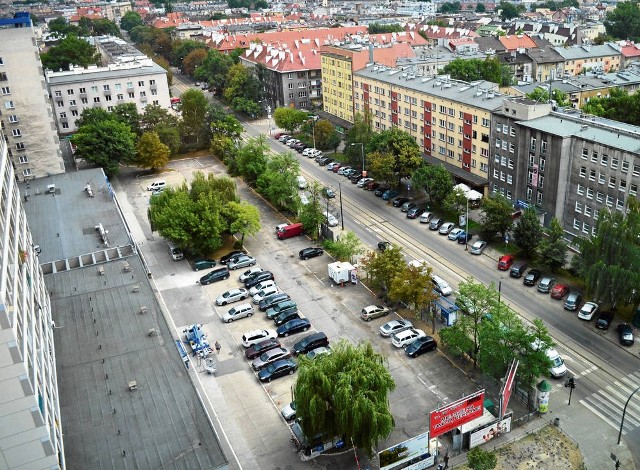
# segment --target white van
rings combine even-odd
[[[184,259],[184,255],[180,248],[176,245],[170,242],[168,244],[169,252],[173,260],[176,261],[182,260]]]
[[[147,188],[148,191],[154,191],[163,190],[166,186],[166,181],[164,180],[159,180],[151,183]]]
[[[297,184],[299,189],[306,189],[308,185],[307,181],[306,180],[303,176],[298,176],[297,179]]]
[[[329,226],[332,227],[339,225],[339,221],[338,220],[334,215],[327,211],[326,210],[323,214]]]
[[[567,369],[565,364],[563,360],[557,351],[553,348],[549,348],[544,351],[550,361],[549,374],[554,378],[559,378],[563,376],[567,373]],[[541,340],[537,340],[532,343],[532,348],[537,351],[541,346],[545,346],[539,341]]]

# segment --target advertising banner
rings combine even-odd
[[[501,393],[501,404],[500,413],[499,417],[501,418],[505,415],[512,391],[514,384],[515,377],[519,362],[514,359],[511,364],[504,381],[504,384]]]
[[[481,429],[474,431],[470,434],[470,440],[469,447],[470,449],[490,441],[494,438],[504,434],[510,432],[511,420],[511,414],[508,417],[485,426]]]
[[[411,470],[417,470],[427,468],[434,464],[435,457],[430,455],[429,450],[429,433],[424,433],[382,451],[378,454],[380,465],[380,470],[394,470],[398,469]]]
[[[436,437],[445,433],[483,415],[484,395],[484,389],[473,394],[463,398],[451,404],[430,413],[430,433],[432,437]]]

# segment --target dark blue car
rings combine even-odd
[[[297,364],[293,360],[289,359],[283,359],[272,364],[268,366],[262,370],[258,373],[258,377],[261,382],[269,382],[274,379],[287,375],[291,375],[295,372],[297,368]]]
[[[392,189],[388,189],[382,196],[383,200],[387,201],[392,199],[398,196],[398,191]]]
[[[309,320],[305,318],[300,318],[294,319],[288,321],[284,324],[278,327],[276,331],[277,331],[278,336],[282,336],[286,337],[290,335],[295,333],[307,331],[311,325]]]

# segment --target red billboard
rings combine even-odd
[[[482,390],[430,413],[430,437],[433,438],[443,434],[456,428],[483,415],[484,394],[484,390]]]
[[[515,377],[519,363],[520,362],[514,359],[512,362],[505,378],[503,387],[501,395],[501,400],[500,413],[499,417],[501,418],[505,415],[512,391]]]

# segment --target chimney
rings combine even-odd
[[[374,47],[373,43],[370,43],[369,46],[369,63],[374,63]]]

